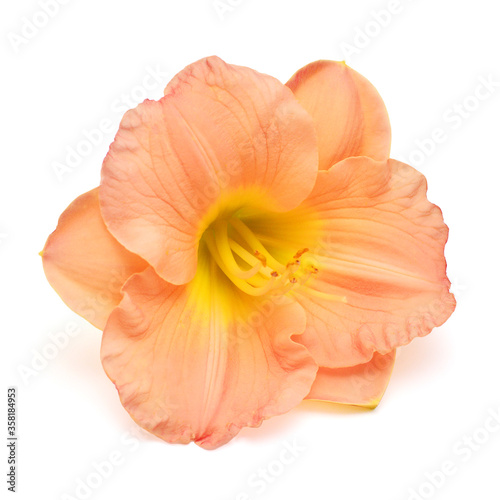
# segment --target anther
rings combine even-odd
[[[298,259],[304,254],[308,252],[309,250],[308,248],[304,248],[304,249],[298,251],[293,257],[293,259]]]
[[[265,267],[267,267],[267,261],[266,257],[257,250],[255,250],[254,255],[262,264]]]

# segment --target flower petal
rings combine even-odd
[[[328,169],[337,162],[352,156],[367,156],[381,161],[389,158],[391,135],[390,124],[386,108],[378,92],[368,80],[342,62],[321,60],[307,65],[294,74],[287,84],[292,90],[299,101],[314,119],[318,136],[319,161],[320,169]]]
[[[305,328],[305,316],[299,305],[292,302],[256,310],[244,320],[237,315],[241,305],[236,294],[224,296],[221,290],[222,277],[210,275],[201,280],[197,277],[188,285],[175,286],[164,281],[150,268],[143,273],[133,276],[124,287],[125,296],[121,304],[111,315],[103,334],[101,357],[105,371],[118,389],[122,403],[131,416],[139,425],[168,442],[185,443],[192,441],[207,449],[215,448],[227,442],[244,426],[258,426],[263,419],[286,412],[298,404],[308,394],[318,367],[305,348],[290,339],[291,335],[299,333]]]
[[[98,187],[80,196],[72,202],[60,217],[57,228],[49,237],[41,254],[45,273],[48,281],[69,307],[99,329],[103,329],[113,308],[118,305],[122,298],[120,290],[124,282],[134,273],[144,270],[147,264],[144,260],[128,251],[117,242],[106,228],[99,209]]]
[[[307,197],[315,184],[318,157],[314,124],[288,88],[275,79],[246,68],[228,65],[218,58],[212,57],[193,64],[177,75],[167,87],[166,94],[160,101],[146,101],[135,109],[127,112],[103,165],[100,196],[103,216],[112,234],[126,247],[146,259],[164,279],[175,284],[183,284],[192,279],[196,271],[197,245],[204,228],[225,208],[225,201],[234,205],[249,203],[264,204],[278,211],[290,210]]]
[[[419,336],[423,336],[446,321],[455,308],[455,299],[449,292],[444,249],[448,234],[440,209],[426,199],[426,178],[409,166],[394,160],[377,161],[364,157],[347,159],[319,175],[316,187],[304,205],[314,209],[323,221],[325,236],[314,250],[319,271],[309,283],[313,291],[300,287],[296,297],[308,313],[307,328],[299,341],[307,347],[320,366],[333,368],[349,366],[367,362],[375,351],[385,354]],[[330,299],[321,293],[344,297],[346,302]]]
[[[371,360],[367,363],[345,368],[320,368],[307,399],[311,399],[374,408],[378,405],[388,385],[394,365],[396,354],[396,349],[385,355],[375,352]]]

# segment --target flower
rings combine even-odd
[[[188,66],[169,83],[161,100],[145,102],[126,113],[103,164],[100,186],[76,199],[64,212],[41,253],[47,279],[70,307],[103,331],[101,357],[105,371],[116,386],[123,406],[140,426],[170,443],[195,443],[210,450],[228,442],[243,426],[257,426],[266,418],[287,412],[306,397],[373,407],[379,402],[391,374],[396,348],[444,323],[456,306],[446,274],[444,248],[448,232],[439,209],[426,199],[426,179],[413,168],[389,158],[390,128],[385,106],[371,83],[343,63],[322,61],[305,66],[285,86],[272,77],[210,57]]]

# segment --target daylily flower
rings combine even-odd
[[[42,253],[46,277],[68,306],[103,331],[101,357],[105,371],[116,386],[123,406],[140,426],[170,443],[194,442],[207,449],[226,443],[244,426],[259,426],[263,419],[289,411],[305,398],[375,407],[391,376],[396,349],[444,322],[456,307],[449,289],[444,252],[448,231],[439,208],[426,199],[426,179],[413,168],[389,158],[390,128],[385,106],[371,83],[343,63],[322,61],[305,66],[285,86],[272,77],[210,57],[188,66],[169,83],[161,100],[145,102],[125,114],[102,168],[101,186],[77,198],[64,212]]]

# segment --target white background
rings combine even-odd
[[[42,28],[24,29],[32,38],[19,42],[26,20],[44,23],[37,0],[3,2],[1,16],[1,112],[0,245],[3,391],[10,385],[18,386],[18,499],[48,499],[84,498],[76,485],[91,480],[90,499],[204,499],[208,500],[291,499],[393,500],[500,498],[500,431],[483,430],[490,411],[500,413],[499,245],[500,36],[497,0],[400,0],[398,9],[388,0],[340,1],[240,0],[220,17],[211,0],[67,0]],[[101,164],[121,118],[128,99],[159,98],[171,77],[191,62],[212,54],[275,76],[284,82],[300,67],[319,58],[344,60],[375,84],[387,104],[393,131],[392,157],[412,163],[428,176],[430,200],[442,207],[451,234],[446,250],[449,273],[458,302],[457,311],[443,327],[399,350],[392,381],[380,406],[374,412],[309,402],[254,429],[244,429],[231,443],[211,453],[194,446],[170,445],[138,431],[120,404],[114,388],[103,372],[99,359],[100,332],[72,313],[47,284],[38,254],[62,211],[78,195],[98,185]],[[113,127],[81,162],[59,180],[54,171],[55,162],[65,163],[68,147],[76,148],[106,118]],[[50,335],[72,328],[73,322],[80,330],[54,355]],[[293,461],[280,467],[278,463],[285,441],[301,449]],[[98,477],[93,464],[119,457],[107,478]],[[154,69],[161,74],[155,86],[144,91],[143,79]],[[482,100],[474,98],[482,79],[497,82],[489,91],[479,89]],[[429,142],[436,128],[442,129],[446,139],[433,147]],[[454,473],[444,478],[434,473],[452,461]],[[391,7],[394,12],[388,21],[376,14]],[[262,468],[272,481],[254,481]],[[427,154],[419,153],[416,141],[427,143]],[[24,366],[34,370],[30,376],[20,376]],[[426,475],[444,483],[435,488]]]

